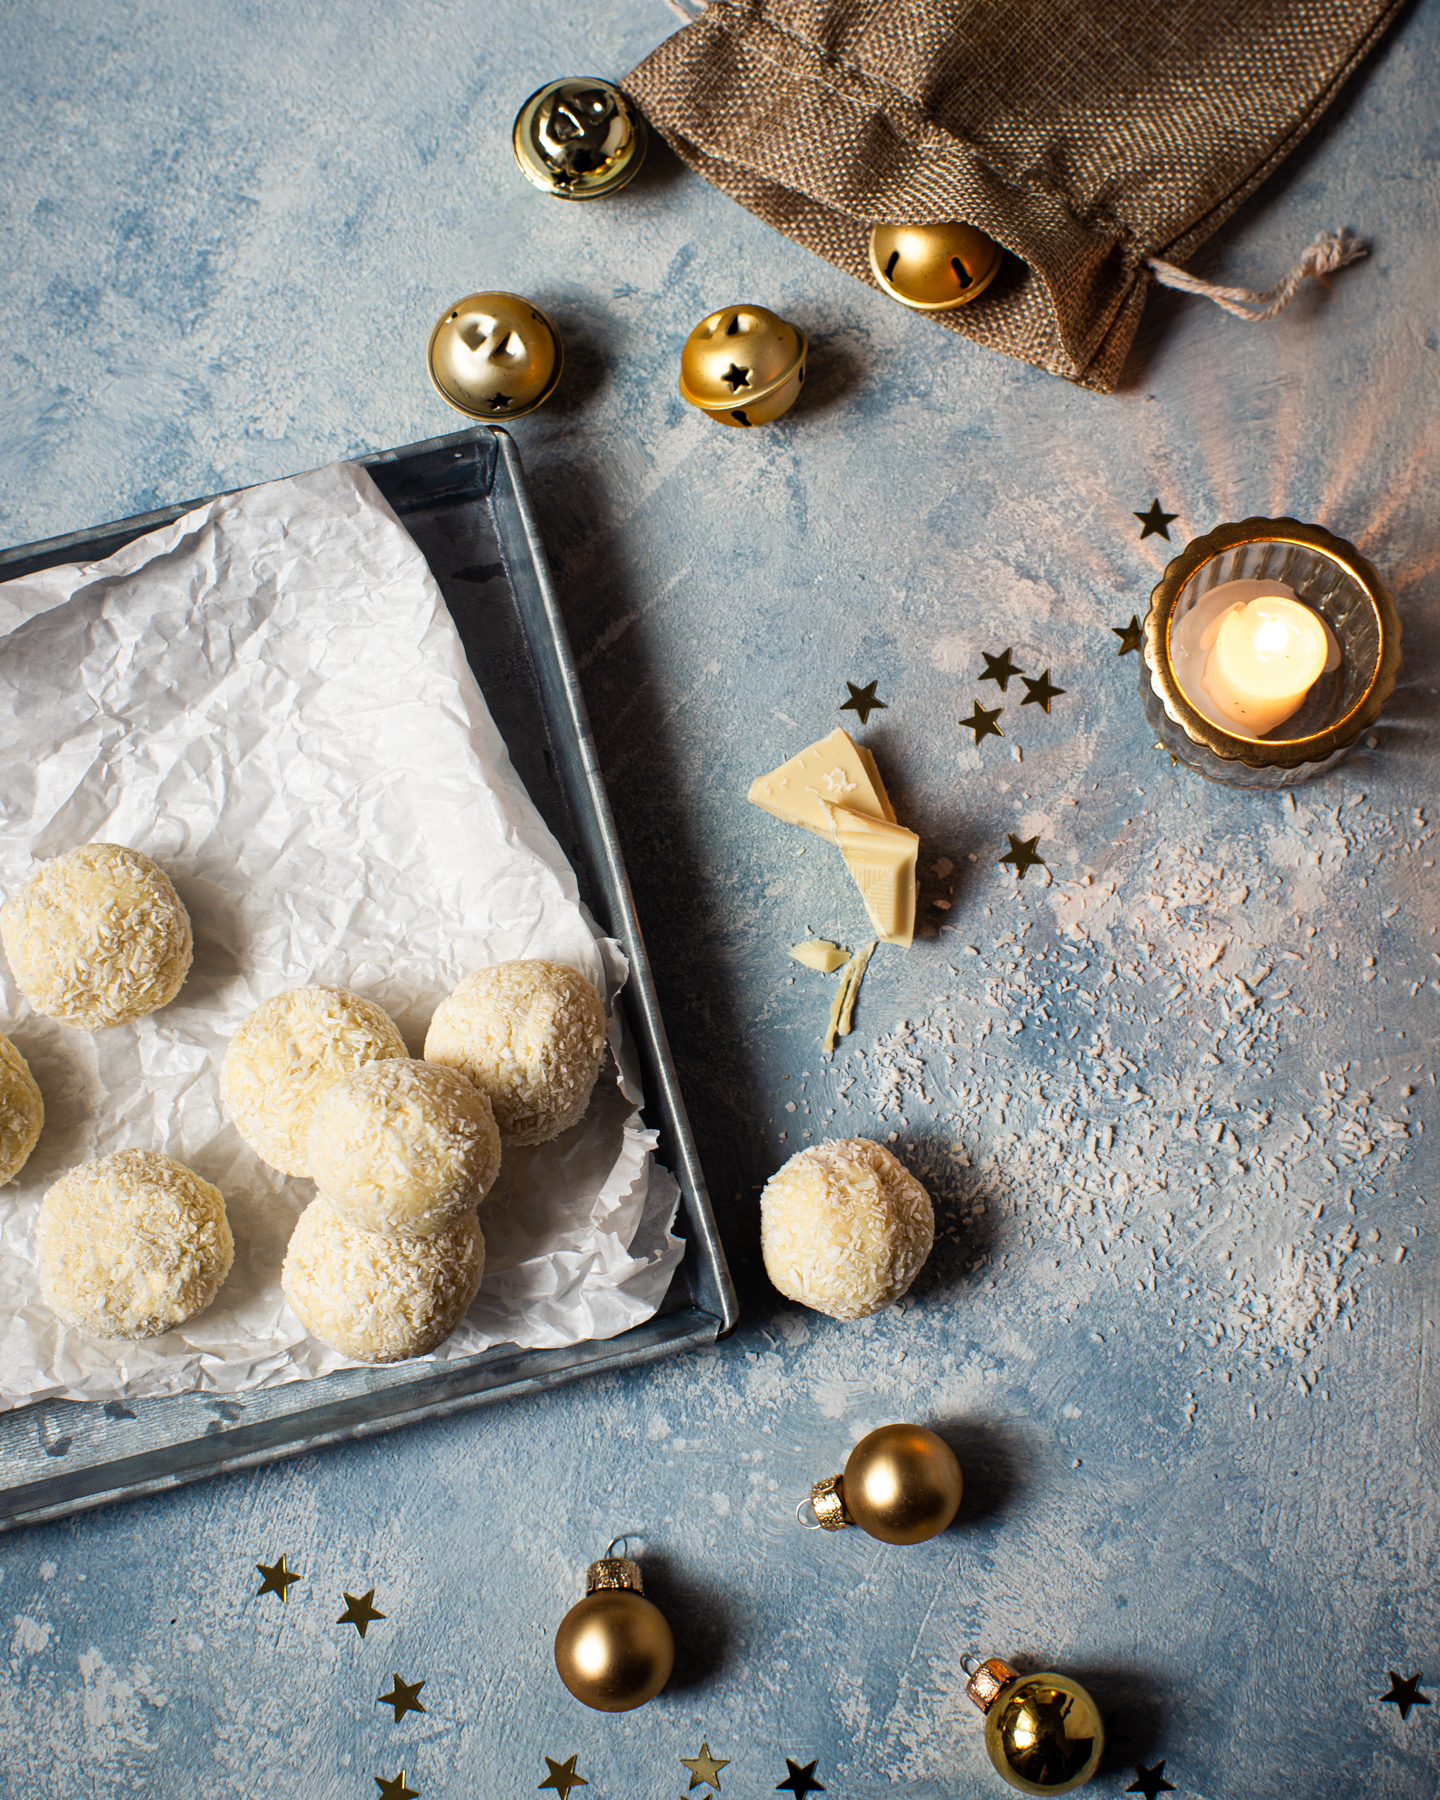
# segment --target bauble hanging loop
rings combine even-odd
[[[624,1538],[615,1540],[604,1557],[588,1566],[585,1597],[569,1609],[555,1635],[554,1656],[558,1673],[570,1694],[592,1709],[612,1713],[633,1710],[654,1697],[668,1681],[674,1662],[674,1640],[669,1624],[658,1608],[644,1597],[640,1566],[628,1557],[609,1554]]]
[[[643,120],[619,88],[596,76],[554,80],[530,96],[519,110],[513,127],[512,144],[516,162],[527,179],[543,192],[568,200],[589,200],[616,192],[631,180],[644,159],[648,138]]]
[[[937,1434],[919,1425],[896,1423],[871,1431],[853,1447],[842,1474],[816,1482],[808,1501],[816,1527],[836,1532],[853,1524],[881,1542],[898,1545],[922,1543],[944,1531],[954,1519],[963,1495],[963,1474],[953,1451]]]
[[[1051,1671],[1022,1675],[999,1658],[989,1658],[970,1669],[966,1692],[985,1717],[985,1747],[994,1768],[1010,1786],[1028,1795],[1045,1796],[1066,1794],[1091,1780],[1104,1752],[1104,1726],[1092,1696],[1075,1680]]]
[[[432,329],[427,348],[427,367],[436,389],[448,403],[471,418],[502,424],[531,412],[549,398],[559,380],[563,365],[563,349],[558,331],[547,315],[526,298],[498,290],[469,295],[449,307]]]
[[[808,341],[804,332],[766,308],[748,303],[723,308],[701,321],[690,334],[682,350],[679,386],[683,399],[720,423],[741,428],[773,422],[792,406],[804,382]]]
[[[978,229],[961,221],[927,225],[876,225],[868,242],[870,266],[882,290],[907,307],[926,312],[950,311],[978,299],[997,277],[1005,257],[1001,246]]]

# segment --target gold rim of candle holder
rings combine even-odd
[[[1170,719],[1195,743],[1221,759],[1259,769],[1321,763],[1350,746],[1377,718],[1394,689],[1401,658],[1401,629],[1392,596],[1375,568],[1353,545],[1318,526],[1293,520],[1255,517],[1224,525],[1193,541],[1168,564],[1153,592],[1144,624],[1143,658],[1151,676],[1151,685]],[[1200,712],[1189,700],[1174,671],[1170,643],[1175,607],[1183,587],[1205,564],[1221,554],[1247,544],[1266,542],[1296,545],[1329,558],[1343,569],[1363,592],[1374,613],[1378,643],[1376,662],[1364,691],[1343,716],[1322,731],[1296,738],[1254,738],[1226,731]]]

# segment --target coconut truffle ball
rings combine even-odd
[[[38,1140],[43,1125],[44,1113],[42,1096],[24,1058],[7,1037],[0,1033],[0,1186],[6,1183],[19,1173]]]
[[[492,1187],[500,1166],[501,1143],[488,1097],[459,1070],[415,1060],[389,1059],[369,1064],[332,1086],[316,1104],[308,1138],[310,1173],[335,1211],[353,1227],[388,1237],[423,1238],[447,1229],[476,1207]]]
[[[543,960],[516,960],[482,970],[466,977],[434,1013],[423,1050],[427,1061],[458,1068],[489,1095],[503,1145],[527,1146],[549,1141],[578,1122],[587,1108],[602,1060],[606,1041],[604,1005],[593,986],[572,968]]]
[[[766,1270],[774,1286],[788,1298],[842,1321],[870,1315],[906,1293],[931,1251],[934,1235],[933,1208],[926,1190],[886,1148],[867,1139],[843,1139],[812,1146],[792,1157],[769,1181],[761,1196],[761,1241]]]
[[[248,1016],[235,1033],[221,1067],[221,1095],[241,1136],[262,1159],[289,1175],[309,1175],[308,1136],[316,1104],[334,1084],[370,1062],[409,1056],[399,1029],[381,1009],[349,990],[306,985],[270,998]]]
[[[156,863],[138,851],[106,842],[76,848],[42,864],[22,889],[0,908],[0,936],[17,983],[36,1012],[81,1029],[95,1031],[130,1022],[165,1005],[176,996],[189,970],[193,951],[191,921],[168,876]]]
[[[282,1286],[287,1299],[310,1335],[357,1360],[370,1363],[389,1363],[428,1353],[457,1327],[479,1288],[485,1261],[484,1239],[473,1211],[448,1229],[423,1238],[388,1238],[354,1228],[322,1197],[313,1202],[297,1221],[282,1269]]]
[[[38,1215],[37,1234],[43,1300],[62,1320],[96,1337],[133,1339],[155,1336],[183,1323],[209,1305],[232,1266],[233,1240],[221,1191],[164,1153],[131,1149],[79,1165],[60,1178],[46,1193]]]

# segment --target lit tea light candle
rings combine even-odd
[[[1236,579],[1213,589],[1184,617],[1172,647],[1176,675],[1188,698],[1202,713],[1226,729],[1254,739],[1266,736],[1298,711],[1322,673],[1339,665],[1339,646],[1322,615],[1299,600],[1284,583]]]

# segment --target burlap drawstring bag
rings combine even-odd
[[[1158,261],[1183,262],[1297,145],[1401,8],[1405,0],[711,0],[701,14],[658,48],[622,84],[689,165],[775,227],[873,286],[866,249],[872,225],[967,220],[999,241],[1018,258],[975,304],[932,317],[970,339],[1102,392],[1115,389]],[[1313,247],[1288,285],[1349,260],[1360,247],[1329,237]],[[1262,316],[1288,299],[1284,285],[1261,297],[1221,288],[1233,311]]]

